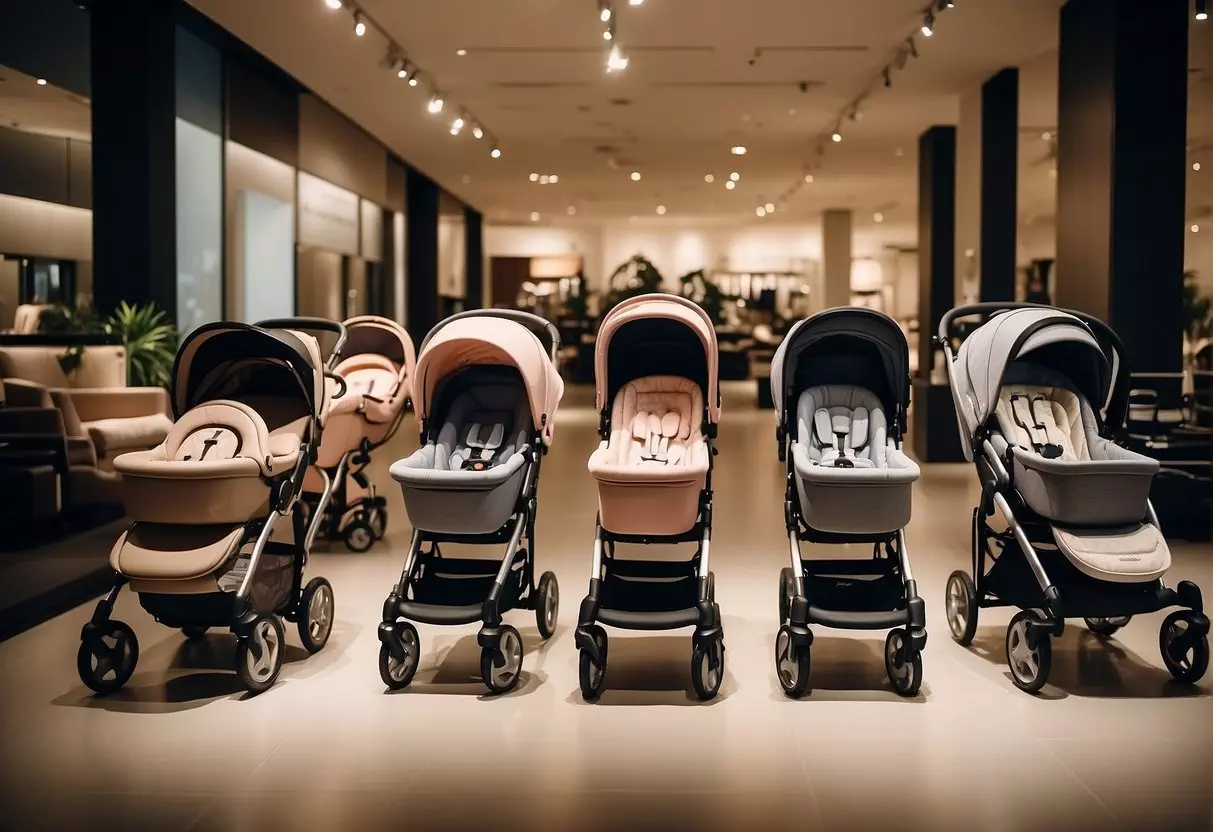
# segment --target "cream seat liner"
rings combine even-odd
[[[1150,581],[1161,577],[1169,568],[1171,561],[1169,549],[1161,532],[1148,522],[1136,526],[1108,529],[1067,529],[1057,526],[1052,527],[1054,539],[1062,553],[1083,573],[1101,580],[1130,583]]]
[[[244,531],[244,527],[146,524],[137,523],[121,535],[111,551],[110,564],[114,570],[131,579],[174,580],[189,580],[206,576],[220,567],[238,548]]]

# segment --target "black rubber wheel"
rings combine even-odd
[[[183,635],[190,640],[196,640],[204,637],[210,628],[205,625],[186,625],[181,628]]]
[[[260,614],[252,623],[249,636],[237,640],[235,660],[236,672],[243,686],[252,694],[259,694],[273,686],[283,665],[285,636],[282,620],[275,614]]]
[[[607,656],[608,640],[605,630],[600,625],[592,625],[592,636],[598,648],[602,660],[601,664],[595,664],[589,653],[583,650],[579,651],[579,680],[582,696],[587,701],[593,701],[599,698],[604,688]]]
[[[559,605],[559,589],[557,579],[553,572],[547,571],[541,576],[537,588],[535,611],[538,632],[544,640],[551,638],[555,631],[558,617]]]
[[[1028,646],[1028,621],[1043,621],[1045,616],[1034,610],[1022,610],[1015,615],[1008,626],[1006,636],[1006,650],[1008,664],[1014,684],[1023,691],[1030,693],[1036,693],[1046,684],[1051,667],[1051,636],[1043,635],[1034,650]]]
[[[972,643],[978,624],[978,602],[975,585],[968,573],[962,570],[957,570],[950,575],[946,583],[945,602],[945,613],[952,637],[955,642],[966,647]]]
[[[132,629],[125,622],[110,620],[98,624],[92,635],[80,644],[77,657],[77,668],[82,682],[95,692],[102,695],[109,694],[122,688],[133,674],[139,655],[138,641]]]
[[[1098,617],[1096,618],[1085,618],[1084,621],[1087,627],[1090,631],[1098,636],[1105,638],[1113,636],[1123,626],[1122,622],[1127,623],[1128,618],[1110,618]]]
[[[788,623],[790,615],[790,606],[795,593],[795,582],[794,573],[791,567],[784,567],[779,574],[778,604],[780,624]]]
[[[510,625],[501,625],[501,635],[497,648],[482,648],[480,666],[482,679],[492,694],[506,693],[514,688],[520,679],[523,662],[523,645],[521,636],[517,629]]]
[[[915,697],[920,689],[923,677],[921,652],[915,651],[907,662],[902,655],[903,646],[909,637],[904,629],[894,629],[887,634],[884,653],[886,673],[895,692],[904,697]]]
[[[1207,635],[1197,637],[1189,632],[1191,625],[1189,612],[1177,611],[1168,615],[1161,626],[1159,640],[1161,654],[1165,665],[1173,678],[1182,683],[1193,684],[1199,681],[1207,671],[1210,657],[1210,650]]]
[[[408,686],[412,680],[419,665],[420,653],[420,641],[417,629],[410,622],[399,622],[395,625],[404,647],[405,657],[404,661],[397,661],[392,655],[387,645],[381,645],[379,656],[379,670],[381,678],[386,687],[392,690],[399,690]]]
[[[376,508],[371,512],[369,524],[376,540],[381,540],[385,536],[388,517],[386,508],[381,506]]]
[[[706,701],[716,697],[722,684],[724,675],[724,646],[722,638],[715,638],[706,645],[697,644],[693,647],[691,661],[692,685],[699,699]]]
[[[363,553],[369,550],[376,540],[375,532],[363,514],[359,514],[357,518],[352,520],[346,527],[344,531],[344,543],[349,550],[358,553]]]
[[[784,694],[793,699],[799,698],[808,690],[811,664],[811,648],[805,647],[798,650],[793,644],[790,627],[785,623],[778,631],[775,643],[775,670]]]
[[[302,644],[310,654],[314,654],[321,650],[328,641],[333,627],[335,607],[332,586],[325,578],[315,577],[307,584],[300,596],[298,606],[297,627]]]

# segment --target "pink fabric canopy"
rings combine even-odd
[[[520,373],[527,389],[530,408],[535,425],[540,429],[545,444],[550,444],[553,435],[555,411],[563,394],[563,382],[537,337],[521,324],[503,318],[480,316],[454,320],[441,327],[422,348],[412,380],[414,409],[418,419],[423,421],[432,410],[434,395],[440,383],[461,370],[474,366],[499,365],[515,367]]]
[[[703,346],[707,365],[708,388],[705,392],[709,422],[716,423],[719,418],[720,407],[718,391],[718,346],[713,324],[704,310],[692,301],[676,295],[664,293],[650,293],[630,298],[615,306],[604,319],[597,335],[595,353],[596,409],[601,412],[607,405],[608,374],[608,358],[611,338],[621,327],[630,322],[647,318],[661,318],[680,322],[692,330],[699,338]]]

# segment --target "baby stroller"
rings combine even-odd
[[[344,327],[327,321],[300,319],[253,325],[217,322],[195,329],[180,346],[172,373],[172,399],[175,421],[163,443],[152,450],[122,454],[113,467],[121,474],[125,508],[133,523],[119,538],[109,557],[118,579],[83,629],[77,662],[81,680],[99,694],[121,689],[134,671],[139,648],[132,628],[109,617],[120,589],[128,582],[144,609],[161,623],[198,639],[212,626],[228,626],[237,638],[235,665],[239,679],[250,693],[260,693],[275,683],[285,654],[283,618],[296,623],[303,646],[313,654],[326,644],[333,624],[333,591],[328,581],[319,577],[302,586],[307,557],[305,517],[298,504],[305,474],[319,440],[326,399],[325,371],[315,338],[298,331],[266,328],[290,325],[332,331],[343,341]],[[291,527],[287,535],[275,526],[289,515]]]
[[[809,624],[846,629],[889,629],[884,650],[886,672],[895,691],[904,696],[916,696],[922,681],[921,651],[926,641],[924,601],[918,596],[910,567],[903,526],[910,520],[913,483],[919,479],[919,467],[900,451],[909,400],[908,343],[898,324],[884,313],[864,308],[837,308],[821,312],[794,325],[778,348],[772,363],[771,388],[777,414],[776,434],[780,460],[787,463],[785,518],[792,564],[781,571],[779,586],[780,628],[776,637],[775,662],[779,681],[786,695],[796,698],[808,690],[813,636]],[[803,558],[800,541],[832,544],[872,543],[873,558],[825,560]]]
[[[385,533],[387,519],[386,500],[378,495],[364,470],[369,463],[371,452],[391,439],[403,420],[409,395],[409,380],[416,360],[413,344],[405,329],[390,319],[362,315],[345,321],[347,336],[334,372],[346,385],[330,406],[315,465],[308,470],[303,501],[313,518],[311,534],[322,533],[327,540],[343,540],[348,550],[365,553]]]
[[[693,689],[704,701],[717,696],[724,674],[723,632],[709,564],[712,509],[711,473],[719,411],[717,342],[710,318],[693,302],[670,294],[645,294],[621,302],[603,319],[595,345],[596,405],[600,414],[600,444],[587,464],[598,485],[599,504],[588,596],[582,601],[576,635],[581,693],[586,700],[596,700],[603,692],[607,658],[607,634],[602,625],[638,630],[665,630],[693,626],[691,665]],[[647,561],[615,558],[615,544],[671,544],[697,542],[697,552],[687,561]]]
[[[421,643],[413,621],[438,625],[459,625],[480,621],[481,675],[490,692],[503,693],[516,686],[522,670],[523,644],[518,629],[502,621],[503,613],[519,607],[535,610],[538,633],[546,640],[555,632],[560,594],[554,573],[546,572],[534,583],[535,525],[540,464],[552,441],[555,412],[564,390],[555,364],[560,335],[551,324],[529,313],[509,310],[478,310],[456,314],[437,325],[422,343],[413,381],[413,401],[421,433],[421,448],[391,466],[390,474],[400,485],[414,531],[400,579],[384,604],[379,661],[380,675],[388,689],[402,689],[410,683],[418,667]],[[443,558],[440,544],[507,545],[503,559]]]
[[[1120,447],[1112,437],[1125,426],[1129,373],[1121,343],[1113,331],[1097,319],[1081,313],[1028,304],[984,303],[952,309],[941,320],[937,339],[944,350],[964,453],[976,464],[982,491],[972,522],[973,577],[964,571],[953,572],[947,581],[947,617],[954,640],[964,646],[972,643],[981,607],[1012,606],[1019,608],[1006,630],[1006,655],[1015,686],[1034,693],[1045,685],[1051,665],[1051,636],[1061,635],[1066,617],[1083,617],[1093,633],[1108,638],[1134,615],[1180,606],[1163,621],[1160,632],[1161,658],[1175,679],[1193,684],[1204,675],[1209,661],[1208,622],[1197,585],[1183,580],[1172,590],[1162,581],[1171,557],[1148,496],[1159,462]],[[968,336],[953,359],[950,332],[955,320],[976,315],[990,318]],[[997,507],[1008,527],[997,531],[987,520]]]

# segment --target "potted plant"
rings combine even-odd
[[[620,302],[634,296],[660,291],[663,278],[655,265],[641,254],[635,254],[614,270],[609,281],[610,289],[605,298],[602,311],[604,315]]]
[[[1196,271],[1185,271],[1183,278],[1183,292],[1185,365],[1193,363],[1199,350],[1213,337],[1213,298],[1201,295]]]
[[[178,335],[174,327],[166,321],[166,313],[154,304],[132,306],[123,301],[105,323],[106,331],[118,338],[126,350],[129,385],[163,387],[169,386],[177,346]]]

